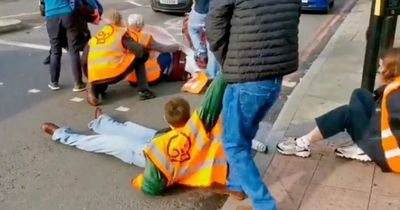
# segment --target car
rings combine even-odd
[[[151,8],[156,12],[179,13],[185,13],[190,11],[193,3],[193,0],[150,0],[151,2]]]
[[[318,11],[322,12],[327,13],[329,12],[330,8],[332,8],[334,4],[334,0],[302,0],[302,10],[305,11]]]

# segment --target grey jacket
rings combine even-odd
[[[229,83],[243,82],[270,79],[278,77],[296,71],[298,67],[298,27],[301,8],[301,0],[210,0],[210,7],[206,23],[206,34],[211,49],[222,66],[222,71],[224,79]]]

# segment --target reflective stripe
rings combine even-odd
[[[376,108],[375,111],[377,112],[381,112],[381,108]]]
[[[156,156],[157,160],[167,169],[171,176],[173,174],[174,170],[172,166],[171,166],[166,158],[156,146],[157,145],[151,144],[150,143],[148,151],[152,154]]]
[[[116,51],[118,52],[122,50],[117,46],[113,44],[114,45],[107,46],[97,45],[99,46],[92,47],[89,49],[91,53],[92,52],[108,51]]]
[[[393,149],[385,152],[385,157],[388,159],[393,158],[399,156],[400,156],[400,149],[398,148],[394,149]]]
[[[197,165],[192,167],[186,168],[180,171],[179,173],[179,177],[183,177],[198,171],[203,169],[206,168],[214,166],[222,165],[226,165],[227,163],[227,161],[225,159],[221,158],[217,158],[213,160],[208,160]]]
[[[381,131],[381,135],[383,139],[389,137],[393,135],[390,129],[386,129],[386,130]]]
[[[112,57],[104,57],[100,58],[98,58],[90,59],[92,60],[88,61],[88,65],[94,65],[102,63],[106,63],[110,62],[115,63],[123,62],[124,58]]]
[[[218,142],[222,141],[222,135],[220,134],[216,134],[218,135],[213,136],[213,140],[214,142]]]
[[[204,145],[204,140],[199,131],[195,125],[192,119],[190,119],[188,123],[190,131],[190,133],[194,136],[195,140],[195,142],[197,142],[200,152],[203,149]]]

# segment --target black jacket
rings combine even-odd
[[[211,0],[209,12],[207,17],[206,30],[207,38],[210,44],[210,48],[214,53],[217,59],[222,64],[222,71],[224,79],[229,83],[243,82],[259,80],[270,79],[296,71],[298,67],[298,27],[301,8],[301,0]]]

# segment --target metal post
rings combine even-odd
[[[367,38],[367,43],[365,55],[364,60],[363,72],[362,77],[362,82],[361,86],[366,89],[372,92],[374,88],[375,77],[378,61],[378,56],[380,48],[380,44],[384,18],[384,0],[373,0],[372,3],[370,21],[368,29]]]
[[[397,21],[397,15],[395,16],[386,16],[383,23],[383,27],[381,41],[380,54],[392,47],[393,47],[395,36]]]

